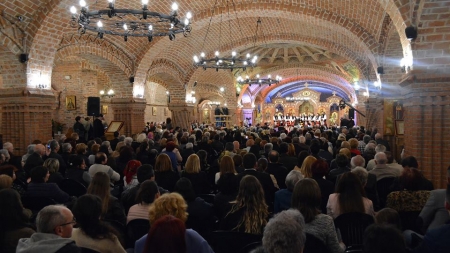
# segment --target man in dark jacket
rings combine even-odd
[[[76,122],[74,124],[73,128],[74,132],[78,134],[79,135],[79,139],[81,142],[85,142],[85,135],[86,131],[82,123],[80,122],[81,118],[82,117],[78,116],[75,118]]]
[[[261,184],[265,194],[266,204],[270,206],[268,207],[273,207],[274,196],[276,189],[271,178],[269,174],[263,172],[259,172],[255,170],[257,163],[256,156],[252,153],[248,153],[244,155],[243,160],[244,171],[237,176],[238,178],[238,183],[244,176],[248,175],[252,175],[256,177],[259,181]]]
[[[105,130],[102,122],[103,116],[102,114],[99,114],[98,118],[97,116],[93,123],[93,130],[94,138],[102,138],[100,137],[104,136],[104,132]]]
[[[279,155],[277,151],[273,150],[269,153],[269,155],[268,159],[269,163],[267,169],[267,173],[273,175],[277,181],[277,183],[280,189],[285,189],[286,187],[285,181],[287,176],[288,172],[287,168],[280,163],[279,162]]]

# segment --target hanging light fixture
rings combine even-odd
[[[214,14],[218,1],[215,1],[211,15],[209,23],[203,42],[202,48],[202,52],[198,56],[196,55],[193,56],[194,66],[203,68],[205,70],[209,68],[216,69],[217,72],[220,69],[229,69],[232,71],[235,69],[242,69],[245,71],[247,67],[255,67],[258,57],[255,55],[251,55],[247,53],[246,55],[242,55],[237,52],[233,50],[230,55],[222,56],[219,50],[215,50],[212,57],[212,52],[208,54],[204,52],[204,48],[208,35]],[[232,39],[232,28],[230,14],[230,7],[228,3],[230,2],[226,1],[226,6],[228,13],[229,38]],[[223,14],[221,11],[220,15],[219,32],[219,48],[221,48],[222,30],[222,20]],[[232,0],[231,2],[233,6],[239,30],[241,34],[241,37],[244,37],[242,31],[236,11],[234,1]]]
[[[106,92],[104,91],[106,90],[100,90],[100,92],[99,92],[101,97],[104,98],[109,97],[107,98],[111,98],[115,96],[115,94],[114,90],[110,89]]]
[[[256,84],[260,86],[265,85],[271,86],[273,84],[277,84],[282,80],[281,76],[278,76],[278,75],[274,78],[270,75],[267,76],[267,78],[261,78],[259,74],[257,74],[255,78],[251,78],[248,76],[247,76],[244,78],[240,76],[237,78],[237,82],[242,85],[243,84],[248,84],[250,87],[252,84]]]
[[[182,33],[186,37],[191,31],[191,22],[192,14],[187,12],[185,18],[180,20],[178,17],[178,3],[172,3],[172,12],[169,14],[164,14],[148,10],[148,0],[142,0],[142,9],[115,9],[115,2],[119,0],[108,0],[108,5],[107,9],[97,10],[90,10],[87,5],[85,0],[79,0],[80,9],[79,13],[75,6],[70,7],[71,16],[71,27],[78,27],[79,33],[84,34],[87,30],[97,33],[98,38],[103,38],[105,34],[122,36],[126,42],[129,37],[147,37],[150,43],[155,36],[168,36],[170,40],[175,39],[175,34]]]

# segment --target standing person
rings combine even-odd
[[[99,114],[96,118],[93,123],[93,137],[96,138],[102,138],[100,137],[104,136],[104,127],[102,122],[103,120],[103,114]]]
[[[84,136],[85,141],[87,141],[92,137],[93,131],[93,127],[91,122],[90,121],[90,117],[86,117],[84,118],[85,122],[83,124],[85,131],[85,138]]]
[[[82,117],[78,116],[75,119],[76,121],[73,126],[73,128],[74,132],[78,134],[80,139],[80,142],[85,142],[85,135],[87,131],[85,130],[84,125],[80,122],[81,118]]]

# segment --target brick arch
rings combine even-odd
[[[325,48],[331,52],[342,56],[350,61],[354,62],[358,67],[362,74],[367,67],[367,62],[369,61],[372,67],[371,72],[374,72],[378,66],[374,55],[367,50],[361,50],[358,52],[352,52],[355,50],[342,45],[340,45],[330,40],[311,38],[313,37],[305,37],[300,34],[283,34],[279,35],[273,35],[258,39],[256,44],[259,45],[274,43],[300,43],[315,47],[316,46]],[[254,42],[244,38],[239,41],[224,45],[221,49],[221,51],[229,51],[233,49],[239,50],[240,48],[244,49],[249,45],[253,46]],[[185,77],[186,80],[190,80],[191,78],[197,70],[197,68],[191,64]]]
[[[291,69],[284,69],[282,70],[284,74],[287,74],[279,84],[263,88],[257,92],[264,98],[274,89],[280,87],[278,86],[293,84],[291,83],[306,80],[312,80],[324,83],[330,85],[330,89],[336,88],[341,90],[349,96],[353,101],[351,102],[357,101],[357,96],[350,84],[345,79],[340,76],[332,74],[325,70],[321,70],[313,68],[301,68],[299,73],[297,75],[297,68],[293,68]],[[248,90],[248,84],[242,88],[238,101],[242,98],[242,95]],[[255,94],[252,95],[255,96]]]
[[[364,54],[372,58],[372,62],[375,63],[373,59],[373,53],[377,52],[378,46],[377,41],[373,40],[367,41],[367,37],[360,29],[356,29],[358,32],[358,34],[352,33],[346,30],[346,28],[342,28],[342,32],[345,33],[346,32],[352,34],[353,37],[360,41],[361,46],[365,46]],[[162,42],[161,42],[152,47],[153,50],[147,52],[146,56],[140,61],[139,68],[145,69],[145,66],[149,64],[149,59],[156,56],[162,50],[167,46]],[[232,48],[231,44],[234,46],[241,46],[252,44],[253,42],[252,38],[240,38],[245,42],[241,41],[233,42],[229,45],[223,46],[221,51],[226,51]],[[189,80],[191,75],[194,70],[191,66],[191,56],[181,59],[177,59],[177,61],[184,62],[183,67],[189,69],[188,73],[186,76],[185,80]],[[291,37],[296,36],[296,38],[291,40],[303,41],[302,35],[289,33],[289,34],[278,35],[274,36],[274,40],[277,41],[284,38],[289,36]],[[359,54],[352,57],[347,57],[356,61],[356,63],[366,65],[367,61],[366,60],[358,59],[361,55]],[[260,13],[253,13],[253,11],[249,12],[241,11],[249,15],[246,16],[253,16],[258,17]],[[341,52],[350,51],[353,49],[350,47],[345,50],[334,50],[337,52]],[[336,43],[330,40],[328,41],[328,45],[336,46]],[[202,29],[201,25],[197,24],[198,29]],[[194,47],[191,45],[185,45],[185,47]],[[267,17],[267,10],[263,16]],[[334,25],[330,21],[328,25]],[[196,20],[199,15],[196,14]],[[255,34],[251,31],[251,35]],[[263,38],[259,38],[259,40],[263,40]],[[203,36],[198,36],[202,38],[203,40]],[[200,20],[202,18],[200,14]],[[316,38],[312,38],[311,41]],[[182,57],[180,56],[174,56],[177,57]],[[140,70],[137,71],[140,73]],[[263,41],[259,41],[260,43]]]
[[[67,34],[63,36],[55,57],[55,60],[61,59],[63,57],[78,54],[89,54],[97,56],[105,59],[116,65],[118,67],[128,76],[132,76],[134,71],[134,64],[131,58],[122,50],[116,46],[112,43],[105,39],[101,40],[97,39],[95,35],[89,34],[85,34],[81,36],[74,34]]]
[[[169,77],[169,81],[173,81],[177,84],[181,86],[183,85],[183,72],[178,67],[176,64],[168,60],[164,59],[158,59],[153,62],[153,63],[149,68],[146,75],[147,76],[146,80],[154,80],[154,76],[156,76],[160,74],[167,74],[171,77]],[[168,83],[167,80],[161,79],[162,78],[157,78],[156,80],[167,89],[171,86],[175,84],[173,83]]]

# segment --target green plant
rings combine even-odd
[[[52,128],[54,132],[58,131],[62,131],[64,126],[66,125],[66,124],[61,123],[52,119]]]

